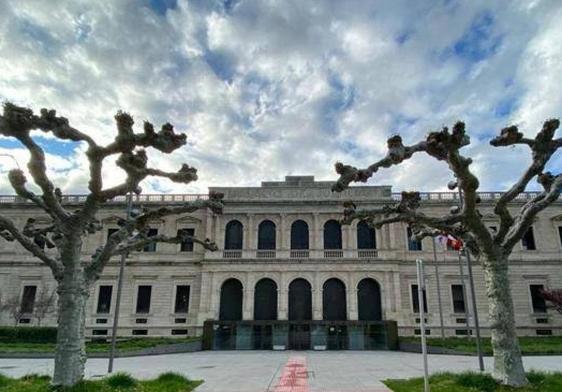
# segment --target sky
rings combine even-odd
[[[532,137],[547,118],[562,117],[562,2],[558,0],[467,1],[261,0],[51,0],[4,0],[0,2],[0,101],[26,106],[37,112],[44,107],[51,108],[102,144],[110,143],[116,134],[113,116],[120,109],[132,114],[141,133],[143,120],[151,121],[158,128],[167,121],[188,136],[188,144],[170,156],[149,150],[150,166],[176,172],[184,162],[198,169],[199,181],[187,185],[154,178],[143,181],[143,193],[206,193],[209,186],[259,186],[261,181],[281,180],[287,175],[313,175],[320,180],[336,180],[333,164],[338,161],[364,168],[385,155],[387,137],[400,133],[406,144],[417,143],[430,131],[464,120],[472,142],[462,153],[473,158],[472,170],[481,178],[480,190],[505,190],[531,160],[527,147],[493,148],[488,141],[504,127],[513,124]],[[443,191],[453,177],[445,164],[419,154],[402,165],[378,172],[368,183],[393,186],[393,190]],[[88,165],[82,143],[58,143],[49,134],[33,133],[46,151],[50,177],[66,193],[86,193]],[[0,137],[0,154],[11,153],[24,168],[29,154],[14,140]],[[0,194],[12,194],[6,174],[15,164],[10,158],[0,157]],[[119,183],[125,177],[110,159],[104,166],[105,187]],[[562,168],[562,155],[559,151],[547,167],[558,174]]]

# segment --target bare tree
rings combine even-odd
[[[92,284],[97,280],[112,256],[133,250],[154,242],[177,243],[190,239],[208,249],[216,249],[214,243],[182,234],[175,237],[169,237],[164,235],[148,236],[148,225],[150,221],[171,215],[188,213],[207,208],[216,213],[222,213],[222,194],[210,194],[208,201],[200,199],[177,206],[146,210],[133,218],[120,220],[120,229],[111,235],[103,246],[97,249],[89,260],[83,260],[81,255],[84,238],[103,229],[96,216],[101,206],[112,199],[132,193],[140,193],[139,183],[149,176],[166,178],[174,182],[187,184],[197,179],[197,170],[185,164],[176,172],[167,172],[147,166],[148,158],[144,148],[152,148],[168,154],[186,144],[186,135],[175,133],[172,125],[166,122],[157,133],[151,123],[145,121],[143,133],[135,133],[133,129],[134,119],[126,112],[118,112],[115,117],[117,129],[115,140],[104,146],[99,145],[93,138],[71,126],[66,118],[57,116],[54,110],[42,109],[39,116],[29,109],[6,103],[0,121],[0,135],[17,139],[30,153],[28,169],[32,179],[40,190],[40,194],[33,193],[26,186],[27,180],[22,170],[14,169],[9,172],[9,180],[17,195],[39,207],[48,214],[51,223],[38,228],[33,221],[28,221],[22,231],[7,217],[0,216],[0,235],[8,240],[15,240],[50,268],[57,283],[59,319],[53,385],[72,386],[83,378],[86,357],[84,341],[86,304]],[[68,210],[64,205],[61,191],[48,179],[44,150],[32,139],[31,130],[38,130],[51,134],[60,140],[86,143],[86,155],[89,161],[89,193],[80,209]],[[118,186],[103,188],[102,166],[105,159],[117,154],[117,164],[127,175],[126,180]],[[42,247],[37,245],[38,239],[57,248],[55,252],[45,252]]]
[[[18,326],[19,323],[25,314],[23,307],[21,306],[21,302],[19,296],[10,296],[3,301],[0,305],[0,310],[7,313],[14,321],[14,326]]]
[[[544,289],[540,291],[540,293],[544,299],[552,304],[554,308],[558,313],[562,314],[562,289]]]
[[[41,326],[41,323],[44,318],[55,310],[56,294],[56,290],[50,290],[43,286],[40,290],[38,295],[35,301],[33,314],[37,322],[37,326]]]
[[[508,261],[514,247],[522,238],[531,225],[537,214],[559,198],[562,186],[562,175],[544,172],[545,166],[554,153],[562,146],[562,138],[553,138],[560,120],[552,119],[545,122],[540,132],[533,138],[527,138],[514,126],[502,129],[500,134],[489,142],[493,146],[527,145],[532,152],[532,162],[515,184],[499,197],[495,203],[493,212],[499,221],[499,230],[495,233],[490,233],[478,208],[480,201],[478,193],[479,181],[470,168],[473,159],[461,155],[460,150],[471,142],[465,131],[465,125],[461,122],[456,123],[451,132],[446,127],[439,131],[429,133],[425,140],[410,146],[404,146],[400,136],[394,136],[388,139],[388,154],[364,170],[336,162],[335,169],[340,176],[332,190],[341,192],[353,182],[365,182],[380,169],[400,164],[417,153],[424,153],[447,164],[454,175],[464,196],[463,206],[443,216],[429,216],[419,211],[420,197],[418,192],[403,192],[401,202],[370,210],[358,210],[352,202],[346,202],[343,223],[350,223],[356,219],[366,220],[376,228],[394,222],[406,222],[413,226],[413,230],[417,237],[434,236],[438,232],[446,232],[461,238],[473,254],[482,255],[481,262],[485,274],[494,357],[494,376],[502,383],[513,386],[520,386],[527,383],[515,328],[514,311],[508,276]],[[537,197],[525,203],[515,216],[507,205],[522,193],[534,177],[544,189]]]

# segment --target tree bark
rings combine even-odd
[[[73,260],[66,262],[64,252],[62,257],[65,268],[63,276],[57,287],[57,292],[59,296],[59,304],[58,327],[54,374],[52,384],[58,386],[71,386],[83,379],[86,359],[85,342],[85,321],[86,305],[89,295],[89,283],[85,278],[85,274],[80,264],[80,245],[73,244],[67,256]]]
[[[522,361],[520,348],[516,333],[516,329],[513,304],[510,287],[508,272],[508,263],[506,255],[489,259],[484,262],[484,268],[489,306],[489,315],[491,330],[491,339],[494,356],[494,369],[493,376],[503,384],[516,387],[526,385],[527,381]]]

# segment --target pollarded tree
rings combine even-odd
[[[528,145],[532,153],[532,162],[517,182],[496,200],[493,211],[499,221],[499,228],[495,234],[489,231],[478,208],[480,200],[478,193],[479,181],[469,168],[473,160],[462,155],[460,150],[471,142],[465,131],[465,125],[461,122],[456,123],[451,132],[445,127],[441,131],[429,133],[425,140],[410,146],[403,145],[401,136],[394,136],[387,140],[388,154],[364,170],[336,162],[336,172],[341,176],[333,187],[333,191],[343,191],[353,182],[365,182],[380,169],[400,164],[417,153],[424,153],[447,164],[453,173],[464,196],[464,203],[460,210],[453,209],[449,214],[442,216],[429,216],[419,211],[420,197],[418,192],[403,192],[401,202],[370,210],[358,210],[352,202],[346,202],[343,223],[350,223],[356,219],[365,220],[376,227],[395,222],[405,222],[411,224],[417,237],[432,236],[439,232],[447,232],[463,239],[468,249],[479,256],[484,270],[489,304],[489,316],[494,356],[494,376],[505,385],[520,386],[527,383],[516,333],[513,304],[508,277],[508,261],[514,247],[528,230],[537,214],[559,198],[562,188],[562,174],[555,175],[544,171],[545,166],[554,153],[562,146],[562,138],[553,138],[560,121],[552,119],[545,122],[540,132],[533,138],[525,138],[515,125],[501,130],[501,134],[489,142],[494,146]],[[544,189],[537,197],[525,203],[515,216],[507,205],[522,193],[534,177]]]
[[[30,157],[28,164],[29,173],[40,190],[40,194],[33,193],[26,186],[27,180],[22,170],[17,169],[9,171],[9,180],[17,195],[44,210],[49,217],[51,223],[39,226],[30,219],[20,231],[7,217],[0,216],[0,235],[7,240],[16,240],[28,251],[49,267],[57,284],[59,319],[53,384],[66,386],[73,385],[83,378],[86,357],[84,340],[86,304],[90,289],[112,257],[156,242],[177,243],[190,239],[208,249],[216,249],[216,245],[208,240],[199,240],[181,232],[175,238],[162,235],[148,236],[148,224],[152,220],[171,215],[193,212],[206,207],[216,213],[222,213],[222,194],[211,194],[208,200],[197,200],[178,206],[146,210],[134,217],[120,220],[120,229],[113,233],[101,247],[88,259],[82,259],[82,246],[86,237],[103,229],[96,215],[103,204],[119,196],[125,196],[131,192],[140,193],[139,183],[149,176],[163,177],[177,183],[187,184],[197,179],[196,169],[185,164],[176,172],[166,172],[147,166],[148,160],[144,148],[151,147],[164,153],[171,153],[186,144],[186,135],[175,133],[172,125],[166,123],[157,133],[151,123],[144,122],[144,133],[133,132],[133,119],[128,113],[118,112],[116,116],[117,134],[112,142],[104,146],[98,144],[89,136],[70,126],[67,118],[57,117],[54,110],[41,109],[40,115],[36,115],[29,109],[6,103],[0,121],[0,135],[17,139],[29,151]],[[40,130],[64,141],[87,143],[86,155],[89,161],[89,192],[81,208],[69,210],[64,206],[61,192],[48,177],[44,152],[31,135],[31,130]],[[103,188],[102,166],[105,159],[117,154],[117,164],[127,175],[125,182],[113,187]],[[46,252],[36,243],[44,243],[50,247],[56,247],[56,252]]]

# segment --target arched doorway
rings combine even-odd
[[[298,250],[305,249],[309,249],[309,229],[308,225],[305,221],[301,220],[296,220],[291,226],[291,249]]]
[[[299,278],[292,281],[289,286],[289,320],[296,321],[303,321],[312,320],[312,295],[310,283],[304,279]],[[291,323],[289,331],[289,349],[302,350],[310,349],[310,325],[305,323]]]
[[[340,279],[332,278],[326,281],[323,286],[323,320],[347,320],[346,291],[345,285]]]
[[[357,287],[358,291],[357,293],[358,299],[358,320],[370,321],[373,320],[377,321],[382,319],[382,310],[380,286],[376,280],[369,278],[365,278],[359,282]]]
[[[238,250],[243,248],[243,227],[242,223],[237,220],[232,220],[227,223],[225,230],[225,242],[224,249],[229,250]]]
[[[264,278],[256,283],[254,294],[254,320],[277,320],[277,284],[272,279]]]
[[[272,221],[268,220],[264,220],[259,224],[258,229],[258,250],[276,250],[276,225]]]
[[[232,278],[225,281],[221,286],[219,320],[237,321],[242,319],[243,288],[242,283],[236,279]]]

